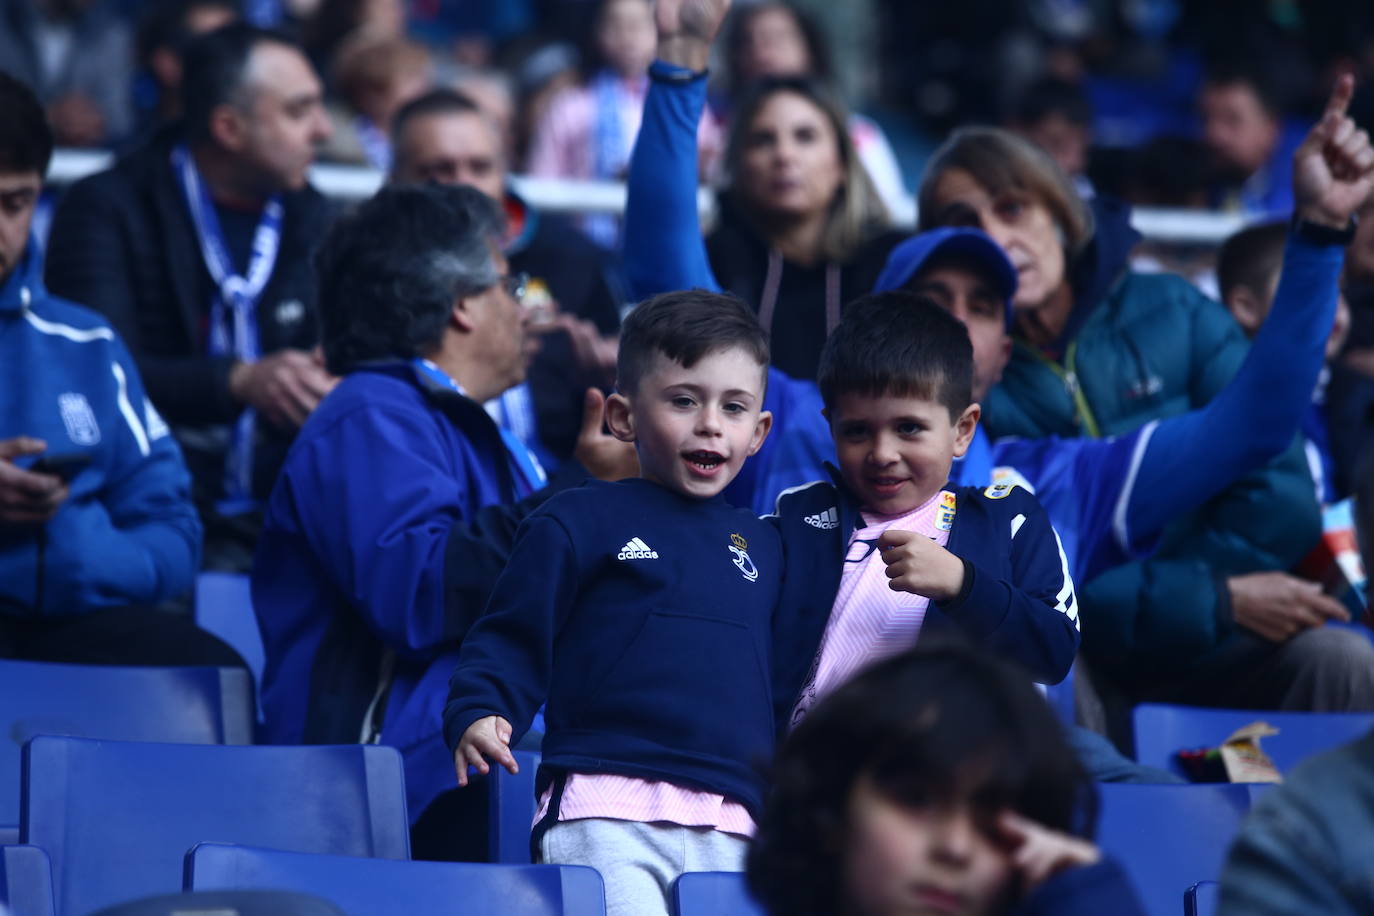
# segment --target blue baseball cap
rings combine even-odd
[[[901,288],[929,262],[936,257],[964,256],[985,267],[992,277],[1005,301],[1007,330],[1013,327],[1013,300],[1018,286],[1018,273],[1001,247],[981,230],[970,227],[941,227],[909,237],[893,248],[873,288],[874,294]]]

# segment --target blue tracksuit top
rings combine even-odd
[[[402,750],[410,816],[415,820],[437,794],[456,785],[452,759],[442,741],[441,718],[447,680],[456,662],[459,641],[480,612],[506,558],[514,528],[516,488],[501,434],[482,406],[421,373],[406,361],[364,366],[350,372],[311,415],[294,442],[268,503],[253,573],[253,604],[267,651],[262,693],[267,741],[278,744],[377,741]]]
[[[487,609],[463,643],[444,715],[445,736],[453,748],[473,721],[496,714],[511,722],[517,742],[547,697],[540,791],[557,772],[611,773],[659,781],[724,795],[758,814],[762,796],[761,765],[771,758],[773,743],[770,634],[781,582],[782,556],[776,531],[749,511],[731,507],[721,498],[694,500],[644,479],[590,483],[554,496],[523,523],[514,550]]]
[[[1067,675],[1080,643],[1078,612],[1066,557],[1047,514],[1030,492],[1017,485],[1003,484],[986,487],[951,487],[956,497],[955,514],[946,549],[966,563],[965,590],[953,599],[929,603],[921,633],[935,632],[950,625],[963,631],[976,643],[1022,666],[1036,682],[1057,683]],[[848,542],[861,521],[859,503],[840,482],[819,481],[783,492],[770,520],[781,533],[787,569],[775,633],[775,699],[779,728],[783,728],[816,655],[840,585]]]
[[[154,604],[189,591],[199,562],[202,529],[190,500],[190,480],[181,453],[164,422],[147,398],[137,368],[122,342],[101,315],[48,294],[42,282],[42,256],[35,237],[29,236],[26,253],[0,289],[0,365],[5,371],[0,393],[0,440],[25,435],[46,440],[49,455],[87,454],[91,462],[72,479],[69,498],[44,526],[12,526],[0,532],[0,613],[28,615],[78,614],[111,607]],[[41,543],[44,576],[37,575]]]

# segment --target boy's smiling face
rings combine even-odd
[[[827,411],[842,478],[866,510],[883,515],[900,515],[915,509],[935,495],[948,480],[952,460],[966,453],[980,414],[979,404],[971,404],[953,421],[948,408],[938,401],[914,396],[881,395],[875,396],[842,392]]]
[[[683,495],[702,499],[716,496],[734,479],[746,458],[758,452],[771,426],[771,414],[762,411],[766,370],[744,348],[732,347],[706,354],[689,369],[659,353],[633,392],[612,394],[607,403],[607,421],[612,433],[622,440],[636,442],[642,476]]]

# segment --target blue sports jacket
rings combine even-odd
[[[364,366],[349,373],[311,415],[293,445],[268,504],[253,573],[253,604],[264,638],[266,657],[262,694],[267,740],[273,743],[342,743],[375,741],[397,747],[403,753],[410,815],[414,821],[437,794],[456,785],[453,762],[441,736],[441,714],[460,641],[481,611],[507,557],[519,517],[544,498],[547,490],[516,504],[517,488],[501,433],[481,406],[404,362]]]
[[[1323,346],[1334,315],[1342,249],[1290,238],[1273,309],[1232,381],[1204,406],[1110,439],[989,440],[980,425],[968,454],[953,470],[955,482],[980,487],[1001,478],[1031,484],[1063,539],[1075,580],[1082,583],[1111,567],[1149,552],[1166,525],[1219,493],[1237,478],[1279,455],[1293,440],[1323,363]],[[693,287],[719,289],[707,258],[697,217],[695,128],[705,101],[705,78],[682,81],[656,78],[674,69],[656,61],[630,169],[625,232],[625,272],[634,297]],[[822,463],[834,457],[829,430],[819,412],[820,400],[811,382],[792,379],[770,370],[767,409],[774,411],[774,430],[726,494],[735,502],[767,513],[781,490],[826,476]],[[1154,633],[1161,644],[1211,645],[1228,635],[1229,620],[1180,612]],[[894,249],[875,291],[899,287],[919,269],[929,249],[907,244]],[[1125,613],[1108,630],[1133,631],[1133,619]]]
[[[85,455],[90,461],[71,481],[70,496],[47,524],[0,527],[0,612],[23,615],[71,615],[110,607],[154,604],[189,591],[199,562],[201,527],[189,498],[190,479],[181,454],[165,423],[148,400],[133,360],[108,323],[94,312],[49,295],[42,282],[42,254],[32,235],[24,256],[0,289],[0,366],[5,370],[0,392],[0,440],[24,435],[46,440],[48,456]]]

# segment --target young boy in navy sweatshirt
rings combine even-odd
[[[784,491],[773,519],[783,537],[787,569],[777,630],[775,699],[781,726],[794,725],[819,698],[868,664],[910,648],[923,632],[953,626],[971,640],[1020,665],[1037,681],[1055,684],[1067,674],[1079,644],[1078,616],[1064,552],[1043,508],[1029,491],[1006,483],[982,489],[948,484],[952,460],[966,452],[980,418],[980,406],[972,401],[972,349],[965,326],[935,303],[907,293],[891,292],[866,296],[849,305],[822,353],[818,383],[837,450],[839,477]]]
[[[718,495],[763,443],[772,419],[762,408],[768,357],[767,341],[748,307],[734,298],[696,290],[658,295],[633,310],[622,328],[616,393],[607,400],[607,422],[614,436],[637,445],[642,477],[612,484],[595,482],[552,498],[525,522],[486,611],[464,640],[443,720],[462,785],[469,765],[486,774],[489,759],[515,772],[510,746],[524,733],[540,704],[547,700],[535,833],[542,862],[589,865],[602,871],[610,914],[667,913],[667,886],[684,870],[739,870],[763,794],[758,765],[770,757],[773,745],[770,632],[780,589],[782,555],[777,530],[748,511],[731,508]]]

